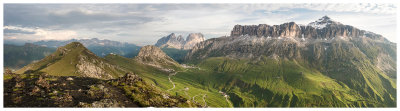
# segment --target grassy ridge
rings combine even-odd
[[[171,77],[171,79],[175,85],[174,89],[170,90],[173,86],[171,82],[169,82],[168,76],[169,74],[151,66],[145,65],[135,61],[134,59],[125,58],[121,56],[117,55],[108,55],[104,58],[114,64],[118,64],[119,66],[127,71],[133,72],[141,76],[147,83],[152,84],[159,88],[159,89],[163,90],[172,95],[178,95],[184,97],[189,100],[193,100],[193,96],[195,101],[204,106],[203,95],[206,94],[205,100],[208,106],[213,107],[229,107],[229,105],[221,94],[219,94],[217,89],[205,87],[201,84],[197,83],[190,79],[180,78],[180,75],[192,74],[193,69],[189,69],[177,70],[180,71],[176,75]],[[184,89],[189,88],[189,91]]]

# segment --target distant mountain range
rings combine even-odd
[[[186,41],[181,35],[176,36],[175,33],[171,33],[170,35],[160,38],[155,45],[156,46],[160,48],[169,56],[176,61],[181,62],[183,62],[183,60],[189,50],[193,48],[196,44],[201,42],[205,40],[204,35],[200,33],[191,33],[186,37]]]
[[[90,39],[77,39],[65,40],[61,41],[57,40],[44,41],[44,40],[31,43],[26,43],[21,47],[19,42],[24,42],[20,40],[18,43],[12,42],[7,42],[4,46],[4,56],[9,59],[4,60],[4,66],[11,69],[17,69],[21,68],[26,65],[32,63],[33,61],[37,61],[54,52],[57,48],[73,42],[81,42],[85,46],[91,51],[98,56],[103,57],[109,54],[117,54],[126,57],[133,57],[137,55],[139,51],[140,47],[134,44],[122,43],[117,41],[105,40],[100,40],[96,38]],[[15,43],[17,45],[11,45]]]
[[[186,50],[192,49],[192,47],[196,44],[205,40],[204,35],[200,33],[193,33],[189,34],[186,38],[186,40],[181,36],[183,35],[176,36],[175,33],[171,33],[170,35],[160,38],[155,45],[156,46],[162,48],[173,48],[177,49]]]
[[[14,69],[18,69],[31,63],[39,60],[49,55],[55,51],[57,49],[53,48],[49,48],[32,44],[30,43],[26,43],[25,45],[21,46],[8,44],[4,44],[4,67],[7,68]]]
[[[138,46],[134,44],[127,43],[123,43],[116,41],[106,40],[102,40],[95,38],[91,38],[93,39],[74,39],[62,41],[55,40],[45,41],[42,40],[42,41],[33,42],[33,45],[34,44],[46,47],[55,48],[62,46],[63,46],[72,42],[79,42],[81,43],[90,50],[97,55],[101,57],[103,57],[111,53],[116,54],[127,57],[131,57],[135,56],[139,52],[140,46]]]

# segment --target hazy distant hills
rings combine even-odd
[[[63,46],[72,42],[79,42],[81,43],[91,51],[97,55],[101,57],[103,57],[107,55],[108,54],[112,53],[127,57],[131,57],[135,56],[139,52],[140,46],[138,46],[134,44],[127,43],[123,43],[116,41],[106,40],[102,40],[95,38],[91,38],[93,39],[74,39],[62,41],[55,40],[45,41],[40,41],[32,43],[40,46],[56,48],[62,46]]]
[[[32,44],[28,43],[24,44],[26,45],[20,46],[8,44],[4,44],[4,67],[14,69],[18,69],[35,61],[37,61],[49,55],[55,51],[57,49],[53,48],[49,48]]]
[[[5,57],[4,66],[13,69],[17,69],[22,67],[34,61],[37,61],[52,53],[59,47],[63,46],[72,42],[80,42],[91,51],[98,56],[103,57],[111,53],[116,54],[127,57],[133,57],[137,55],[139,51],[140,47],[134,44],[122,43],[117,41],[105,40],[100,40],[96,38],[91,39],[74,39],[62,41],[55,40],[45,41],[39,41],[31,43],[27,43],[21,47],[18,43],[12,42],[8,43],[8,41],[4,46],[4,53]],[[15,43],[17,45],[11,45]]]

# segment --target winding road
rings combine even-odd
[[[169,74],[168,78],[170,83],[174,86],[172,88],[167,90],[168,91],[170,91],[176,87],[175,83],[172,81],[171,77],[174,76],[179,72],[180,72],[182,71],[179,71]],[[189,89],[190,88],[186,87],[183,89],[177,91],[179,91],[183,90],[186,96],[188,96],[189,99],[190,97],[191,96],[187,94],[187,92]],[[204,103],[204,107],[207,107],[207,103],[206,103],[205,99],[207,95],[205,94],[201,94],[203,95],[202,98],[202,99]],[[196,102],[195,99],[195,97],[199,96],[200,95],[201,95],[200,93],[199,95],[196,95],[192,97],[192,101],[195,102]],[[226,100],[229,102],[227,98]]]
[[[177,74],[177,72],[169,74],[168,78],[170,83],[174,86],[172,88],[167,90],[168,91],[169,91],[175,88],[175,84],[174,83],[171,79],[171,76],[173,76]]]
[[[229,97],[230,96],[225,93],[221,91],[218,92],[221,93],[225,98],[230,107],[233,107],[232,103],[228,100]]]

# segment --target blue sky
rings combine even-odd
[[[234,25],[239,24],[246,25],[263,24],[276,25],[292,21],[297,23],[306,25],[326,15],[335,21],[354,26],[360,29],[374,32],[380,34],[394,42],[396,37],[396,6],[392,4],[4,4],[4,40],[58,40],[90,38],[96,38],[113,40],[138,44],[143,45],[154,44],[158,39],[171,33],[176,33],[185,36],[190,33],[203,33],[206,38],[211,38],[229,35]]]

